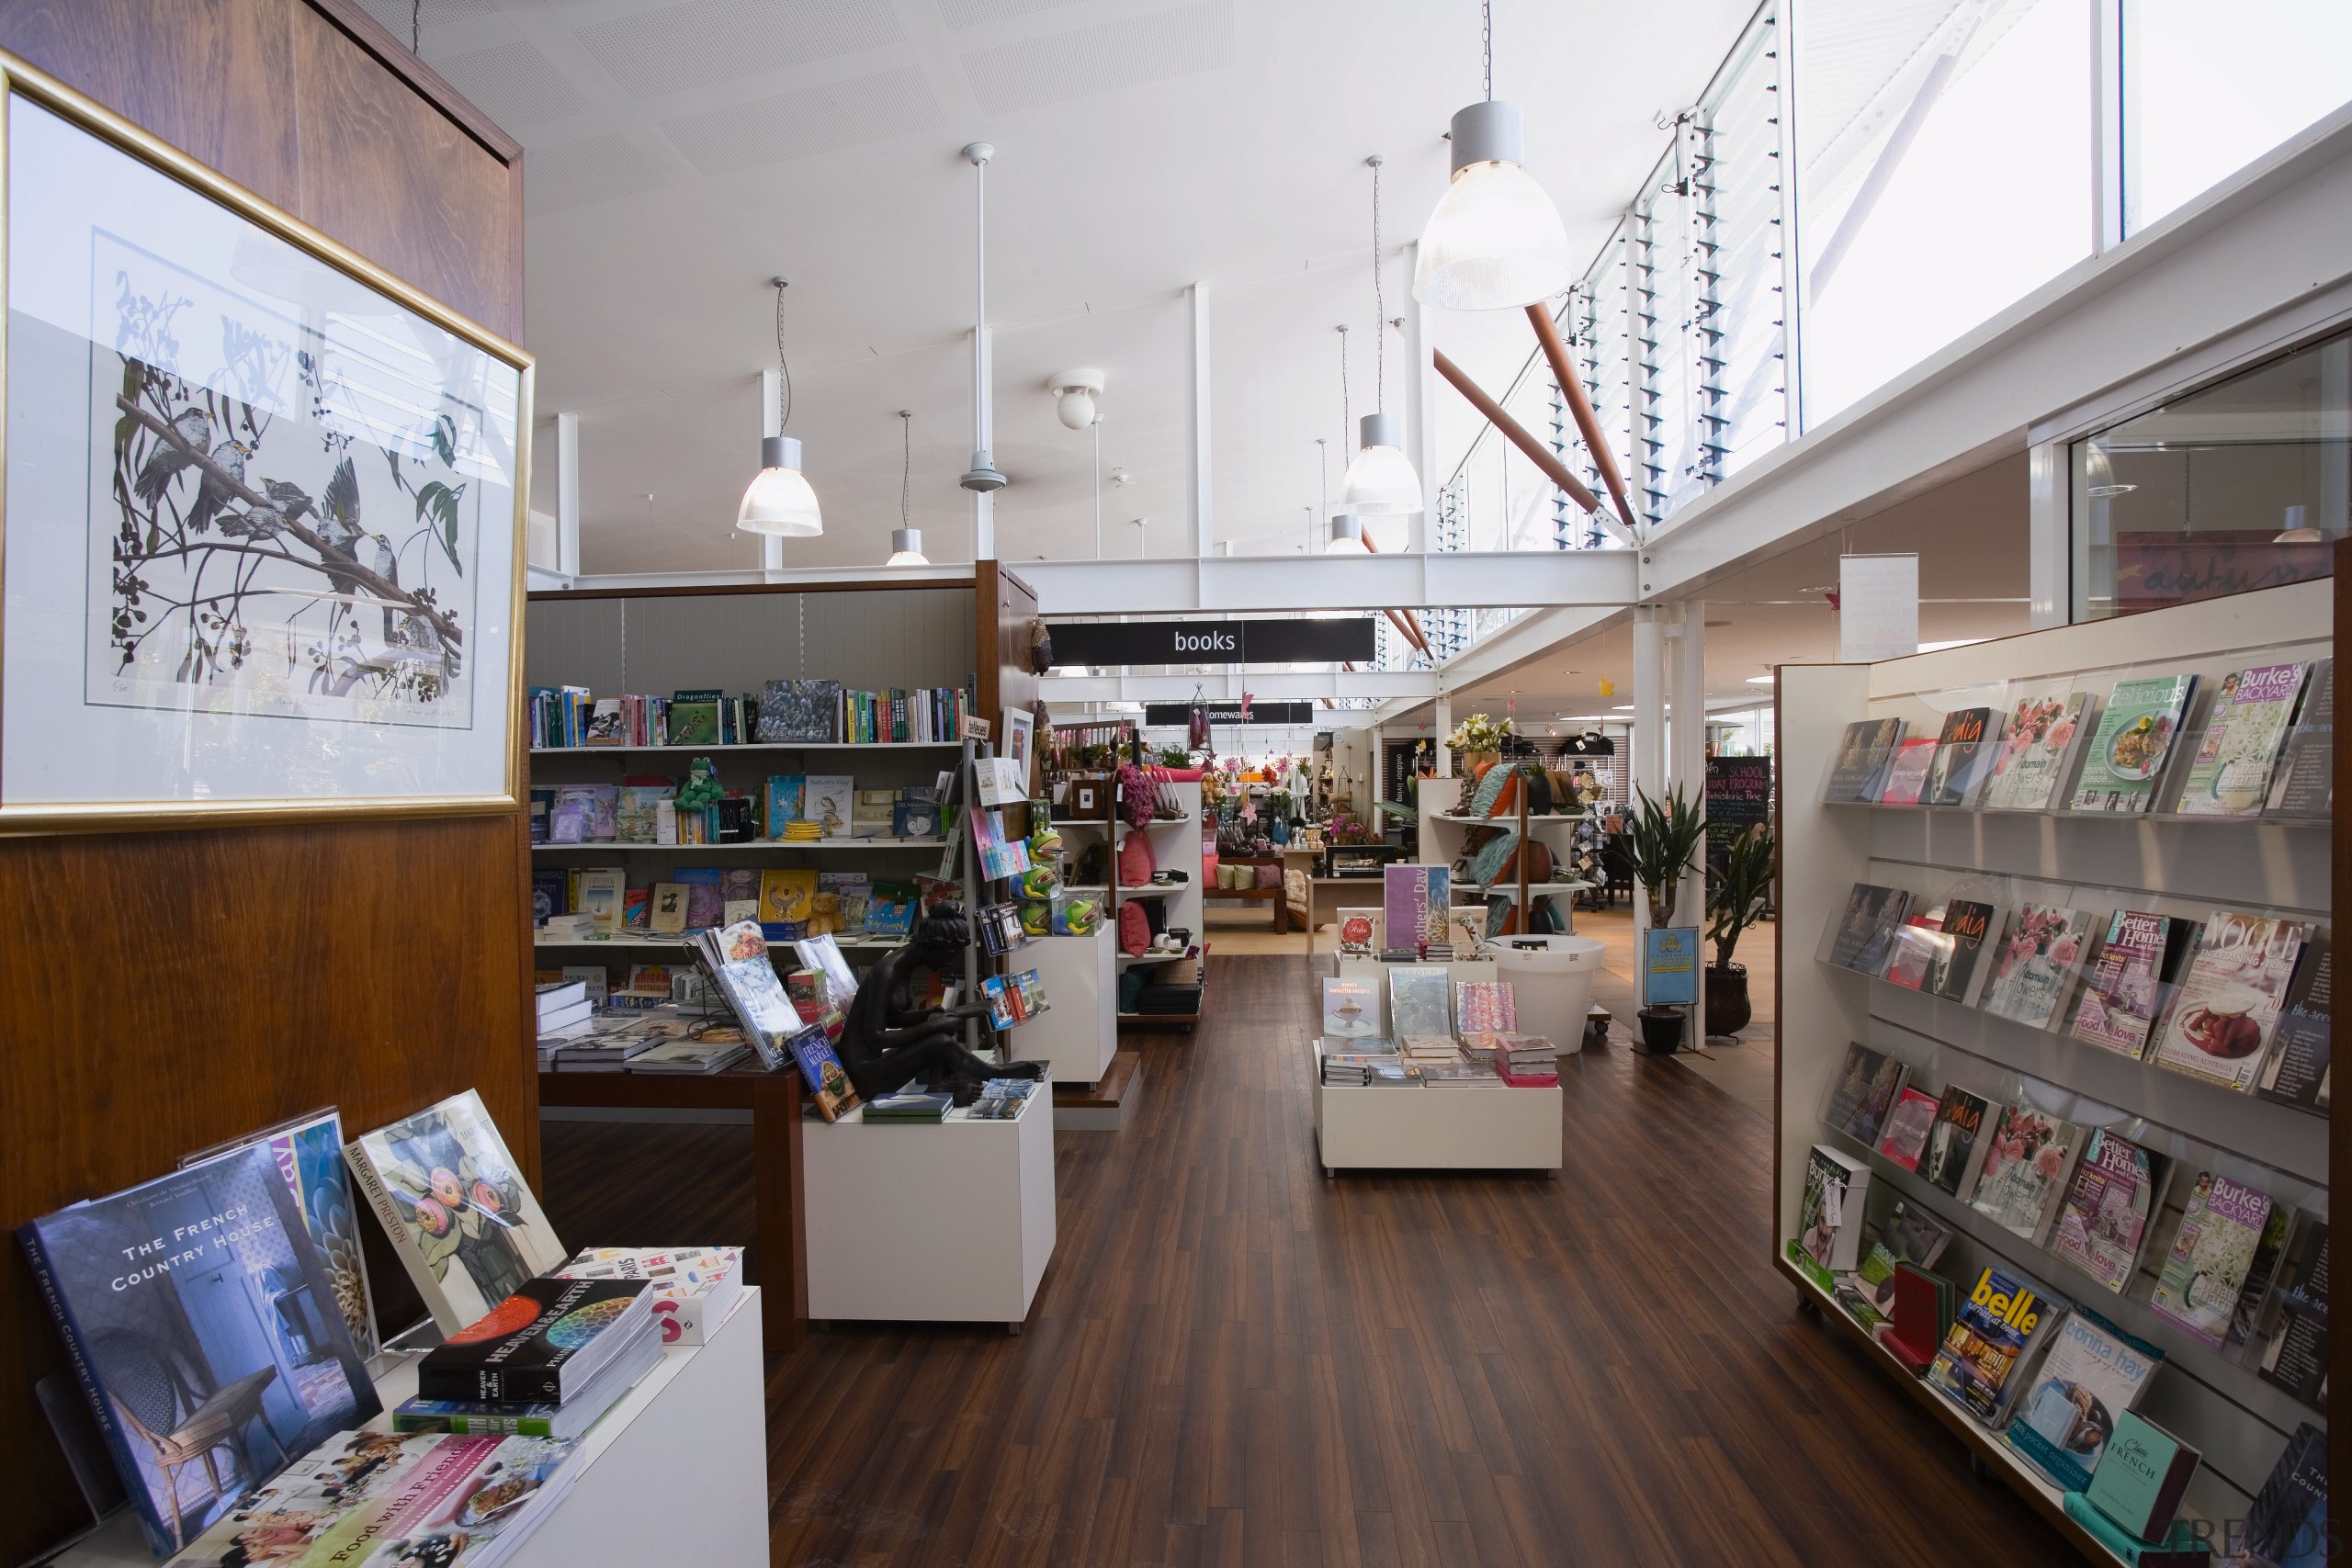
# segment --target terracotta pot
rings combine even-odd
[[[1744,965],[1734,964],[1726,967],[1710,965],[1705,971],[1705,1033],[1711,1036],[1736,1034],[1752,1021],[1752,1009],[1748,986],[1748,973]]]

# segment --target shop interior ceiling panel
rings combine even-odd
[[[686,5],[654,5],[571,28],[572,36],[632,96],[652,99],[900,43],[905,36],[894,7],[864,0],[694,0]]]
[[[965,70],[982,107],[991,112],[1028,108],[1227,67],[1236,60],[1234,0],[1205,0],[1197,4],[975,51],[963,56]]]
[[[920,68],[904,66],[870,74],[793,90],[778,96],[735,103],[661,120],[661,130],[699,173],[715,176],[943,127],[945,119]]]

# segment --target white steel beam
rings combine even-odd
[[[1198,674],[1048,674],[1038,681],[1040,696],[1050,704],[1119,702],[1190,702],[1197,692],[1212,702],[1233,701],[1246,694],[1260,701],[1406,697],[1424,702],[1440,692],[1440,676],[1434,671],[1284,671],[1242,670]],[[1354,722],[1368,723],[1375,716],[1371,710],[1353,710]]]
[[[1319,557],[1308,563],[1259,557],[1165,558],[1020,562],[1016,572],[1037,592],[1040,615],[1063,616],[1183,612],[1575,606],[1624,607],[1634,600],[1635,563],[1632,550],[1597,550]]]

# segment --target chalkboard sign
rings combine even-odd
[[[1771,807],[1771,759],[1768,757],[1721,757],[1706,759],[1705,795],[1709,844],[1724,847],[1756,825],[1770,825]]]

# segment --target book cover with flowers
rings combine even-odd
[[[2008,708],[1998,752],[1981,804],[1987,809],[2046,810],[2050,807],[2060,788],[2086,717],[2089,694],[2073,691],[2069,682],[2020,695]]]
[[[1999,952],[1984,1004],[1985,1010],[2039,1028],[2048,1028],[2061,1011],[2079,967],[2091,931],[2091,917],[2080,910],[2028,903],[2020,906]]]
[[[414,1115],[365,1134],[345,1151],[360,1190],[379,1217],[424,1303],[444,1333],[457,1333],[568,1257],[475,1090],[469,1089]]]
[[[2039,1240],[2056,1204],[2083,1135],[2079,1128],[2022,1102],[2007,1106],[1991,1139],[1971,1206],[2013,1234],[2030,1242]]]

